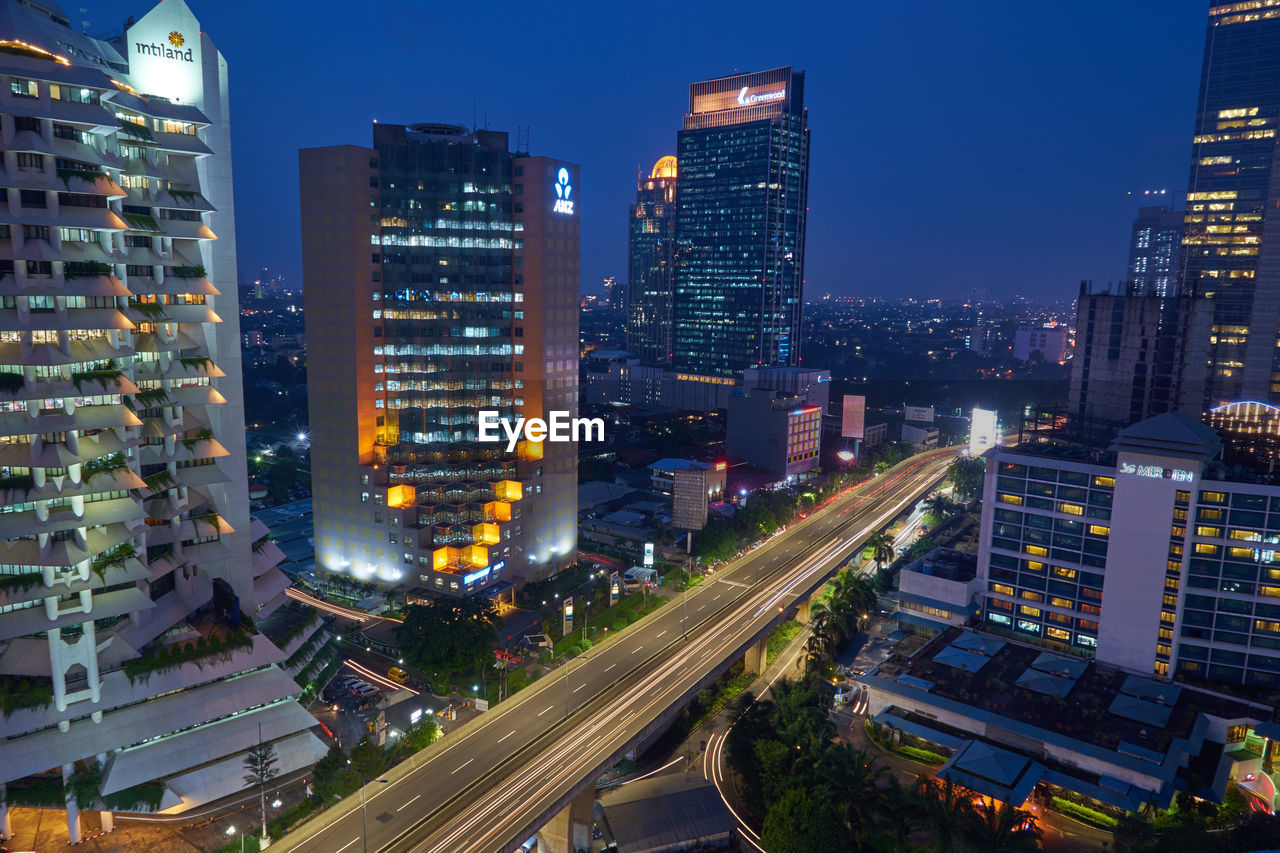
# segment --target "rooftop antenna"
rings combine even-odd
[[[90,25],[90,21],[86,19],[82,19],[81,23],[82,27],[82,33],[87,34],[88,29]],[[78,10],[82,16],[88,14],[88,9],[82,7]]]

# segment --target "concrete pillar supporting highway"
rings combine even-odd
[[[73,795],[68,791],[66,795],[66,811],[70,844],[78,844],[82,839],[82,831],[79,807]],[[61,767],[64,787],[75,772],[74,764],[68,763]]]
[[[100,811],[99,814],[102,832],[110,832],[114,830],[114,814],[110,811]]]
[[[796,621],[803,625],[809,624],[811,616],[811,600],[807,599],[800,602],[797,608]]]
[[[591,847],[591,829],[594,817],[595,788],[589,788],[572,801],[537,833],[537,853],[588,853]]]
[[[5,840],[12,836],[12,823],[10,811],[7,800],[7,790],[4,784],[0,782],[0,840]]]
[[[768,650],[766,637],[747,649],[744,659],[744,672],[756,675],[763,674],[767,666],[767,658]]]

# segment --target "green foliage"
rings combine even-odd
[[[161,470],[143,479],[150,493],[173,487],[177,484],[172,474],[166,470]]]
[[[131,683],[140,677],[145,680],[150,674],[171,669],[187,663],[195,663],[200,666],[211,660],[228,661],[236,651],[252,648],[254,640],[252,635],[239,630],[226,636],[207,639],[203,645],[190,643],[164,647],[124,663],[123,668]]]
[[[442,735],[440,728],[433,720],[423,719],[405,730],[399,742],[407,749],[415,752],[425,748],[439,739]]]
[[[811,634],[807,649],[807,661],[810,671],[815,671],[833,658],[861,629],[865,617],[878,606],[878,594],[872,582],[847,569],[835,576],[828,585],[830,594],[826,602],[813,606],[811,610]]]
[[[979,456],[975,458],[957,458],[948,469],[947,475],[953,484],[958,497],[963,500],[970,500],[980,496],[982,492],[985,467],[985,460]]]
[[[367,779],[376,779],[387,766],[387,758],[383,751],[369,736],[365,735],[352,751],[349,757],[349,766],[354,772]]]
[[[27,572],[22,574],[10,575],[0,575],[0,593],[12,591],[25,591],[39,585],[43,582],[43,572]]]
[[[136,404],[140,404],[143,408],[149,408],[170,402],[169,396],[166,390],[162,388],[142,390],[133,396],[133,399]]]
[[[71,279],[114,274],[114,267],[110,264],[98,261],[69,261],[64,263],[64,278]]]
[[[166,307],[163,303],[138,301],[130,299],[129,303],[129,307],[134,310],[147,319],[153,321],[159,321],[168,320],[169,318],[165,316]]]
[[[195,199],[199,197],[199,193],[195,191],[191,190],[175,189],[170,187],[167,192],[174,198],[189,204],[193,204]]]
[[[133,230],[138,230],[156,232],[160,232],[161,230],[156,220],[151,215],[138,213],[125,212],[122,215]]]
[[[297,804],[268,821],[267,828],[268,835],[274,840],[283,836],[289,829],[315,812],[323,805],[323,801],[316,797],[309,797],[304,799]]]
[[[0,492],[11,490],[17,490],[28,492],[34,488],[34,481],[31,475],[16,475],[11,477],[0,478]]]
[[[940,766],[947,761],[946,757],[935,752],[905,745],[897,745],[893,750],[907,757],[908,757],[924,763]]]
[[[205,277],[206,271],[204,265],[192,265],[190,266],[176,266],[171,269],[171,274],[180,278],[200,278]]]
[[[154,783],[145,783],[111,794],[102,796],[101,800],[108,809],[114,811],[142,811],[153,812],[158,810],[165,790],[162,784]]]
[[[0,392],[11,393],[16,392],[23,388],[25,384],[24,374],[20,372],[15,372],[0,372]]]
[[[69,190],[71,180],[76,179],[91,183],[101,178],[107,177],[105,173],[92,169],[87,168],[83,169],[73,169],[59,168],[56,172],[58,178],[64,183],[64,187]]]
[[[68,779],[66,785],[67,791],[81,810],[87,810],[99,800],[99,788],[101,781],[101,768],[95,759],[89,769],[74,772]]]
[[[247,786],[260,788],[270,783],[278,774],[278,754],[274,745],[260,740],[246,754],[243,760],[245,773],[243,778]]]
[[[395,629],[397,643],[409,664],[436,675],[438,683],[446,683],[456,675],[474,670],[488,662],[497,639],[497,629],[501,622],[493,602],[488,599],[470,596],[458,598],[438,598],[428,605],[411,605],[406,608],[405,621]]]
[[[181,357],[179,361],[183,367],[189,370],[198,368],[208,370],[213,366],[212,360],[207,356],[198,356],[194,357]]]
[[[290,602],[290,607],[295,610],[301,611],[305,614],[301,619],[293,623],[277,640],[277,645],[283,649],[290,643],[318,621],[320,617],[319,611],[311,606],[295,602]]]
[[[147,126],[128,121],[117,115],[117,124],[126,134],[145,141],[153,141],[154,137],[151,131]]]
[[[127,468],[129,459],[121,452],[116,452],[109,455],[92,459],[82,464],[81,472],[83,478],[87,481],[100,474]]]
[[[768,655],[768,660],[772,661],[790,642],[803,628],[797,620],[787,620],[780,624],[768,637],[766,643]]]
[[[217,853],[252,853],[261,853],[260,842],[257,836],[251,831],[252,827],[246,827],[243,840],[239,837],[220,848]]]
[[[113,566],[123,568],[126,560],[137,556],[136,548],[129,542],[124,542],[100,554],[91,561],[91,570],[98,575],[100,580],[104,580],[105,570]]]
[[[40,776],[19,785],[10,782],[6,791],[6,799],[9,805],[43,808],[63,808],[66,802],[64,789],[59,778]]]
[[[82,391],[83,384],[87,381],[97,383],[104,391],[108,391],[108,382],[117,388],[122,384],[123,373],[118,369],[77,372],[72,372],[71,379],[78,391]]]
[[[346,756],[338,746],[332,745],[327,753],[313,768],[313,789],[318,797],[325,802],[332,802],[358,790],[360,783],[359,776],[346,764]]]
[[[53,703],[52,681],[34,677],[30,679],[0,674],[0,712],[6,715],[10,715],[19,710],[45,707]]]
[[[851,850],[850,833],[839,806],[828,793],[789,787],[770,808],[764,820],[760,844],[771,853],[809,853],[816,850]]]
[[[1112,816],[1071,801],[1057,797],[1052,797],[1052,810],[1075,818],[1087,824],[1105,829],[1114,829],[1119,823],[1118,819]]]

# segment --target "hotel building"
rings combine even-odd
[[[261,737],[276,744],[281,773],[307,766],[324,753],[283,652],[255,628],[282,604],[288,581],[275,566],[282,556],[247,509],[226,62],[182,0],[165,0],[109,42],[84,36],[55,2],[7,2],[0,30],[0,164],[5,196],[0,224],[0,523],[6,543],[0,569],[0,832],[10,834],[10,806],[64,807],[73,841],[80,840],[80,808],[102,811],[105,829],[113,812],[179,812],[242,789],[242,754]],[[75,776],[78,797],[63,788]]]
[[[1089,452],[1035,444],[993,450],[987,457],[979,563],[982,626],[1138,673],[1275,690],[1280,684],[1280,487],[1227,478],[1218,460],[1223,446],[1214,430],[1179,414],[1167,413],[1121,430],[1108,450]]]
[[[505,418],[542,417],[555,410],[577,415],[580,171],[572,163],[510,152],[506,133],[439,124],[376,125],[371,148],[346,145],[300,151],[303,253],[310,384],[309,398],[318,567],[323,571],[434,594],[509,595],[512,584],[548,577],[576,560],[576,444],[521,441],[513,453],[502,443],[479,441],[478,411],[493,410]]]
[[[679,254],[673,304],[673,363],[677,370],[696,375],[737,375],[750,366],[795,366],[799,362],[810,135],[804,101],[804,74],[788,67],[692,83],[688,111],[678,136],[679,185],[676,228]]]

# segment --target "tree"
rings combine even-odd
[[[345,796],[355,790],[360,783],[356,774],[347,764],[346,756],[337,745],[332,745],[328,752],[313,768],[313,789],[316,795],[326,802]]]
[[[953,502],[944,495],[940,494],[936,494],[925,500],[926,508],[926,512],[934,518],[938,524],[940,523],[953,513],[954,507]]]
[[[693,553],[703,565],[730,559],[736,551],[738,544],[738,536],[730,522],[722,519],[715,519],[708,522],[706,526],[694,535]]]
[[[446,683],[458,674],[469,672],[486,664],[497,641],[497,629],[501,622],[493,602],[486,598],[468,596],[456,598],[435,598],[430,605],[410,605],[405,610],[405,621],[395,629],[397,643],[409,664],[431,672]]]
[[[439,739],[441,732],[439,727],[433,720],[423,719],[417,723],[410,725],[403,734],[401,741],[407,748],[417,751],[422,749]]]
[[[882,530],[877,530],[868,537],[864,549],[871,552],[871,558],[875,563],[878,571],[884,563],[892,560],[894,553],[893,539]]]
[[[761,846],[772,853],[809,853],[820,850],[848,850],[851,846],[850,833],[838,806],[824,792],[793,788],[786,791],[769,809],[764,821],[761,836]]]
[[[963,790],[953,785],[949,780],[927,779],[921,778],[916,787],[916,801],[921,824],[927,828],[934,841],[934,849],[942,853],[954,853],[960,846],[971,828],[973,817],[972,803]]]
[[[374,779],[385,769],[386,759],[381,749],[369,736],[365,735],[351,752],[349,759],[350,768],[357,774],[365,779]]]
[[[991,853],[1015,853],[1038,850],[1041,831],[1036,825],[1032,814],[1004,803],[998,805],[993,801],[984,799],[970,811],[971,818],[969,830],[966,834],[968,843],[973,849]]]
[[[249,750],[244,759],[246,773],[244,777],[246,785],[259,787],[262,826],[261,832],[263,839],[267,837],[265,805],[265,786],[278,775],[277,763],[279,758],[274,744],[262,741],[261,727],[259,723],[259,742]]]
[[[970,500],[981,495],[985,468],[985,461],[980,457],[975,458],[958,458],[949,467],[947,476],[954,485],[956,495],[963,500]]]

